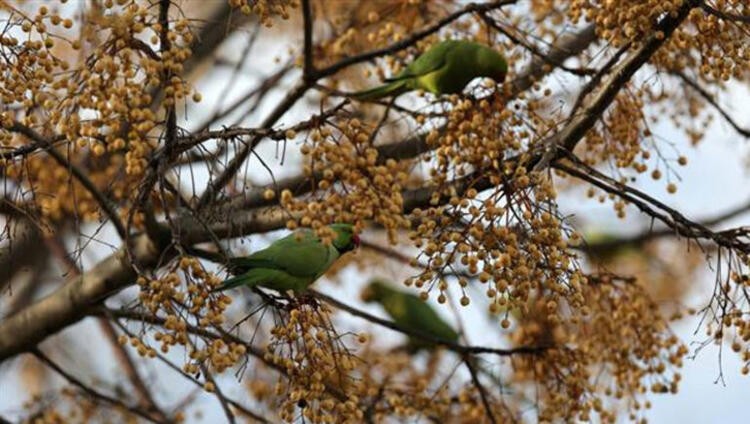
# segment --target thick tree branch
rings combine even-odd
[[[304,33],[303,36],[303,79],[308,80],[314,78],[315,70],[313,58],[313,14],[310,0],[302,0],[303,28]]]
[[[134,283],[137,276],[131,265],[123,248],[122,248],[79,277],[73,279],[51,294],[0,322],[0,362],[22,352],[30,350],[49,336],[78,321],[84,317],[87,309],[114,293]],[[155,265],[163,253],[145,236],[138,236],[133,243],[133,254],[144,264]]]
[[[562,152],[557,149],[563,148],[571,153],[575,147],[601,117],[603,112],[608,108],[617,95],[639,69],[650,60],[654,53],[668,40],[671,35],[684,20],[692,9],[697,6],[696,0],[687,0],[677,11],[675,15],[670,14],[665,16],[655,27],[652,34],[634,51],[617,66],[613,69],[609,77],[603,84],[601,89],[590,104],[559,132],[541,142],[544,152],[538,160],[532,161],[533,169],[538,170],[545,168],[549,163],[562,156]]]

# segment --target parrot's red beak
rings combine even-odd
[[[361,241],[358,235],[357,234],[353,234],[352,236],[352,240],[354,244],[355,248],[359,248]]]

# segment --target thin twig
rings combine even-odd
[[[741,241],[736,237],[748,231],[742,228],[733,229],[717,232],[712,231],[704,225],[690,220],[676,210],[641,191],[623,184],[616,180],[603,174],[594,168],[587,165],[581,161],[576,161],[575,166],[554,162],[553,167],[574,177],[588,182],[608,193],[613,194],[634,205],[645,214],[661,222],[673,230],[675,234],[694,239],[708,239],[720,246],[745,253],[750,253],[750,244]]]
[[[463,361],[469,371],[471,378],[472,382],[479,392],[480,398],[484,407],[486,415],[491,424],[496,424],[496,421],[488,396],[484,387],[479,380],[476,369],[472,363],[472,359],[469,357],[463,357]]]
[[[156,420],[149,414],[139,408],[127,405],[115,398],[99,392],[83,383],[75,377],[64,370],[38,349],[34,348],[31,353],[43,363],[67,380],[67,381],[93,397],[101,400],[107,403],[120,407],[133,413],[151,422],[157,423],[164,422]]]
[[[157,352],[156,357],[171,369],[175,371],[188,380],[197,386],[203,392],[203,384],[192,376],[188,374],[180,367],[173,363],[163,355]],[[234,400],[225,396],[225,400],[241,413],[261,423],[270,423],[271,421],[246,408],[246,407]],[[116,325],[126,334],[131,337],[136,336],[126,328],[123,324],[116,320],[115,321]],[[174,408],[175,412],[185,406],[180,403]]]
[[[734,22],[750,23],[750,15],[740,15],[730,14],[716,9],[710,6],[706,2],[701,2],[700,6],[704,11],[721,19]]]
[[[725,109],[721,107],[713,96],[695,80],[689,77],[681,70],[675,70],[673,73],[694,90],[712,106],[713,106],[724,119],[740,134],[746,138],[750,138],[750,129],[747,129],[740,126]]]

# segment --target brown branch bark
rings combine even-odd
[[[24,217],[20,217],[9,222],[7,237],[8,241],[7,245],[0,248],[0,293],[4,293],[6,287],[18,270],[33,263],[34,257],[44,255],[45,252],[39,250],[39,246],[42,242],[42,235],[38,227],[30,220]]]
[[[604,82],[600,90],[591,103],[586,107],[567,125],[559,132],[544,140],[540,144],[545,151],[539,159],[532,161],[534,170],[546,168],[550,163],[563,155],[559,148],[572,152],[575,147],[600,118],[602,114],[609,106],[618,94],[640,68],[648,62],[653,55],[666,41],[685,19],[691,10],[697,6],[697,0],[687,0],[677,11],[675,15],[667,15],[656,25],[652,33],[640,46],[613,69],[609,77]]]
[[[0,322],[0,362],[19,353],[30,350],[47,337],[76,322],[83,318],[86,310],[115,292],[134,283],[137,276],[129,262],[124,249],[120,249],[87,272],[65,284],[53,293]],[[133,242],[133,254],[144,264],[155,265],[163,253],[144,236],[140,236]]]

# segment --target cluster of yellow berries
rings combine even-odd
[[[194,326],[189,323],[194,321],[198,328],[209,329],[223,325],[225,311],[231,302],[231,298],[223,294],[211,293],[212,289],[222,283],[220,278],[204,270],[200,261],[192,257],[181,257],[172,271],[157,279],[138,278],[137,283],[140,288],[139,298],[141,302],[152,314],[165,316],[163,326],[164,331],[156,332],[153,339],[160,344],[161,353],[167,353],[172,346],[179,345],[190,348],[190,357],[193,362],[185,365],[187,373],[197,372],[197,364],[206,362],[215,370],[220,372],[234,365],[244,356],[246,349],[245,345],[219,339],[207,341],[204,346],[197,346],[190,341],[188,335]],[[155,351],[139,340],[138,352],[144,356],[155,356]]]
[[[273,18],[277,16],[285,20],[290,19],[290,10],[299,8],[299,0],[229,0],[230,7],[237,8],[245,15],[256,15],[260,21],[265,26],[270,28],[273,24]]]
[[[586,306],[575,311],[541,297],[529,304],[512,337],[515,346],[551,346],[536,356],[517,356],[512,359],[514,387],[532,386],[540,398],[540,418],[549,422],[574,420],[616,422],[621,409],[626,410],[634,421],[639,415],[639,411],[650,405],[645,399],[648,393],[676,393],[681,375],[674,370],[681,367],[688,348],[668,331],[666,322],[656,305],[639,285],[633,282],[588,281],[583,289]],[[550,320],[550,312],[561,317],[557,321]]]
[[[0,64],[4,69],[0,91],[3,104],[21,106],[13,111],[4,111],[0,120],[0,143],[7,147],[19,147],[37,143],[8,130],[15,121],[58,143],[55,147],[68,162],[81,170],[98,190],[118,204],[132,194],[131,188],[144,173],[148,156],[157,146],[153,137],[158,130],[161,113],[153,107],[153,94],[161,92],[163,108],[171,108],[191,94],[192,89],[180,76],[185,60],[190,57],[193,38],[189,22],[184,19],[170,23],[170,29],[165,29],[153,19],[153,9],[135,3],[106,1],[103,5],[117,13],[98,14],[92,9],[84,17],[90,24],[81,29],[80,38],[71,39],[74,21],[54,13],[46,6],[39,7],[35,16],[15,22],[28,35],[24,41],[7,35],[2,36],[0,47],[12,61]],[[2,164],[10,177],[46,195],[37,197],[42,215],[54,220],[73,215],[90,221],[99,218],[99,206],[93,196],[70,175],[70,170],[45,155],[34,155],[17,161],[5,160]],[[200,94],[192,93],[193,101],[200,101]],[[160,45],[164,34],[169,45]],[[87,58],[77,63],[75,57]]]
[[[289,191],[282,192],[280,200],[281,205],[288,210],[299,214],[301,218],[290,223],[291,228],[300,225],[306,227],[318,228],[336,219],[345,222],[358,222],[373,221],[383,225],[393,240],[398,229],[408,227],[409,223],[403,213],[403,199],[402,192],[408,176],[405,164],[392,160],[380,161],[368,128],[357,119],[352,119],[343,126],[344,130],[342,134],[334,134],[326,128],[314,131],[310,138],[310,144],[303,145],[301,150],[308,160],[303,171],[315,181],[318,189],[313,197],[294,198]]]
[[[516,191],[508,193],[496,192],[483,200],[477,199],[477,190],[469,189],[462,197],[452,196],[446,206],[413,211],[418,224],[409,236],[421,250],[427,265],[423,272],[408,282],[427,292],[434,287],[439,291],[438,303],[446,302],[447,282],[443,275],[460,268],[486,286],[486,296],[492,301],[489,308],[491,313],[520,307],[534,291],[543,288],[549,291],[551,298],[565,297],[577,308],[583,303],[580,291],[581,272],[575,269],[576,256],[568,251],[563,222],[552,212],[539,208],[530,208],[532,199],[539,202],[554,198],[554,191],[549,180],[535,175],[529,176],[523,175],[516,178]],[[457,281],[463,290],[470,282],[462,275]],[[498,200],[506,195],[514,201],[509,204],[499,204]],[[465,294],[460,303],[467,306],[471,300]]]
[[[357,382],[353,379],[352,370],[357,366],[358,360],[346,346],[344,337],[336,333],[332,326],[330,315],[331,311],[326,305],[314,306],[300,305],[289,312],[288,316],[282,317],[282,322],[271,329],[271,338],[264,358],[266,362],[282,368],[287,378],[277,383],[274,392],[280,402],[277,409],[281,418],[289,422],[294,421],[300,414],[312,422],[328,423],[339,422],[361,422],[363,414],[356,388]]]

